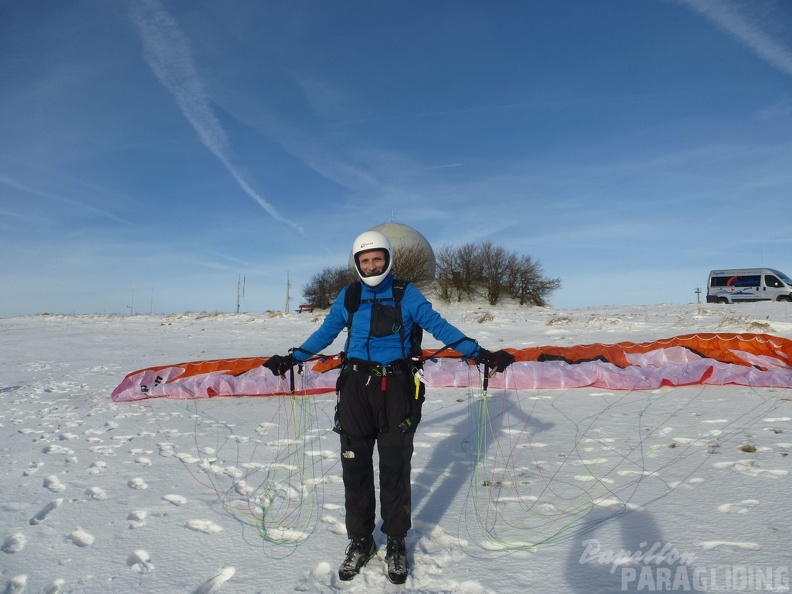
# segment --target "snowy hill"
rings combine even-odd
[[[128,371],[182,361],[282,353],[301,342],[319,324],[322,314],[195,314],[144,316],[41,316],[0,319],[0,460],[0,592],[156,592],[219,593],[375,591],[493,593],[661,591],[755,591],[788,587],[792,400],[791,390],[732,386],[695,386],[626,392],[595,390],[491,391],[486,400],[474,389],[430,390],[416,441],[413,471],[414,528],[406,540],[414,571],[404,587],[392,586],[384,575],[383,550],[352,583],[340,583],[335,576],[346,545],[337,437],[330,429],[335,396],[111,402],[110,393]],[[489,348],[645,341],[696,332],[755,332],[792,338],[792,307],[782,302],[721,306],[700,304],[589,308],[574,310],[458,305],[439,308],[448,319]]]

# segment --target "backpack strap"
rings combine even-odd
[[[402,350],[402,358],[406,360],[407,358],[407,354],[404,347],[404,324],[401,306],[401,301],[403,297],[408,283],[405,280],[395,279],[392,285],[392,296],[398,313],[400,342]]]
[[[347,330],[347,337],[342,358],[342,369],[346,362],[350,343],[353,318],[360,305],[362,290],[361,281],[355,281],[347,285],[344,302],[345,308],[348,313],[348,317],[346,326]]]
[[[416,323],[412,324],[410,339],[410,353],[403,358],[407,359],[412,359],[414,365],[422,366],[422,347],[423,329]],[[400,331],[402,343],[404,345],[402,309],[400,304],[407,287],[410,283],[408,281],[396,279],[393,284],[393,296],[399,310],[400,322]]]
[[[348,285],[346,290],[344,304],[348,314],[347,328],[351,329],[352,322],[354,314],[358,309],[360,305],[362,289],[360,281],[355,281]]]
[[[413,324],[410,339],[410,353],[404,349],[404,326],[402,314],[401,303],[410,281],[395,278],[392,285],[392,298],[398,311],[399,321],[399,331],[403,354],[405,360],[422,356],[421,344],[424,330],[417,324]],[[347,286],[345,295],[344,304],[348,314],[347,328],[348,332],[347,340],[344,351],[348,351],[349,342],[354,315],[359,308],[361,302],[362,286],[360,281],[356,281]]]

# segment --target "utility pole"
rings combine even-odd
[[[285,312],[287,315],[290,310],[290,300],[291,302],[290,289],[291,285],[289,276],[289,272],[287,269],[286,297]]]
[[[244,298],[245,287],[245,283],[246,277],[240,274],[238,279],[237,294],[237,298],[236,313],[240,313],[240,304],[241,298]]]

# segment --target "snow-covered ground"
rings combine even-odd
[[[413,461],[414,528],[407,538],[413,573],[402,588],[386,581],[383,548],[353,582],[338,582],[336,572],[346,545],[337,437],[330,429],[335,396],[112,402],[109,394],[128,372],[149,366],[195,360],[281,353],[301,342],[321,321],[315,314],[193,314],[151,316],[37,316],[0,320],[0,593],[110,592],[209,593],[351,592],[578,593],[649,591],[788,591],[791,536],[792,390],[727,386],[693,386],[624,393],[592,389],[505,392],[492,389],[485,400],[475,389],[433,389],[428,394]],[[792,338],[792,306],[783,302],[721,306],[700,304],[558,310],[547,308],[438,307],[448,319],[489,348],[651,340],[695,332],[761,332]]]

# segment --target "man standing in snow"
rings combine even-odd
[[[444,319],[416,287],[408,283],[397,296],[392,272],[393,252],[389,239],[379,232],[369,231],[359,236],[353,244],[353,259],[360,280],[341,291],[322,324],[299,348],[292,349],[287,356],[274,355],[265,364],[275,375],[282,375],[296,364],[305,361],[331,344],[342,330],[349,326],[345,360],[337,384],[338,401],[336,427],[341,437],[341,460],[345,493],[346,527],[350,542],[338,573],[341,580],[351,580],[374,555],[377,549],[373,536],[376,506],[373,459],[373,451],[376,442],[379,458],[382,532],[387,535],[386,555],[389,581],[400,585],[406,581],[409,569],[404,538],[411,527],[411,496],[410,475],[415,429],[421,417],[423,386],[415,375],[418,370],[410,356],[412,328],[415,324],[463,355],[496,371],[502,371],[515,360],[507,351],[489,352]],[[346,293],[360,290],[353,311]]]

